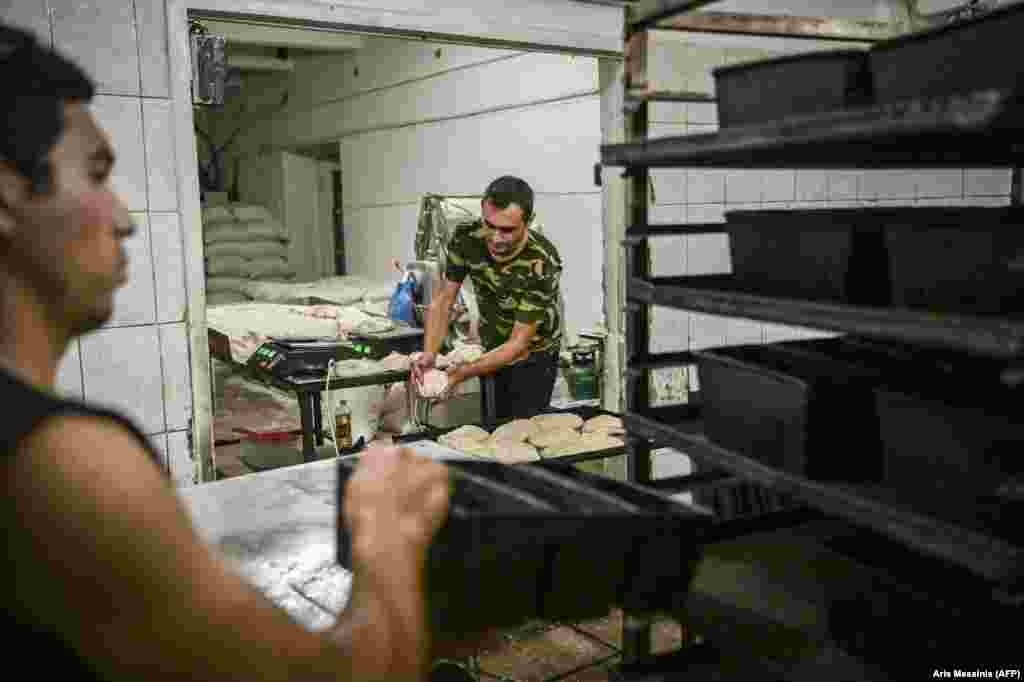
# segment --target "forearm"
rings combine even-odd
[[[510,340],[482,356],[479,360],[462,366],[458,369],[462,374],[464,379],[489,375],[525,355],[528,351],[528,346],[516,340]]]
[[[426,330],[424,342],[424,351],[430,353],[438,353],[447,334],[451,308],[454,301],[450,297],[442,295],[432,301],[428,310]]]
[[[328,644],[345,657],[347,669],[351,671],[348,679],[362,681],[422,680],[426,678],[430,646],[429,629],[423,601],[423,586],[422,568],[396,566],[384,580],[377,576],[363,580],[358,577],[354,580],[352,596],[348,606],[333,629],[325,634]]]

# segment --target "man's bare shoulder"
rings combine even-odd
[[[99,415],[69,414],[49,417],[21,441],[6,468],[17,472],[23,483],[28,482],[22,477],[27,476],[43,481],[100,491],[120,490],[124,492],[126,488],[151,487],[163,483],[160,473],[141,440],[130,429],[113,418]]]

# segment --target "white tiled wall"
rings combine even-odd
[[[49,45],[52,31],[55,48],[80,63],[97,83],[97,94],[92,106],[93,113],[111,139],[117,159],[112,182],[132,212],[139,231],[126,245],[131,259],[128,284],[116,295],[114,317],[104,328],[72,342],[60,365],[57,384],[64,394],[116,408],[134,420],[150,436],[178,485],[192,485],[193,469],[187,446],[191,401],[190,367],[185,323],[186,291],[172,132],[164,0],[0,0],[0,20],[33,30]]]

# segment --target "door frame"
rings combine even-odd
[[[198,483],[215,481],[211,388],[211,367],[207,333],[205,276],[198,178],[198,164],[194,138],[188,29],[189,15],[263,21],[319,30],[372,34],[493,47],[567,53],[621,61],[623,7],[562,0],[548,0],[540,8],[535,0],[481,0],[471,5],[450,0],[383,0],[372,4],[350,0],[166,0],[166,21],[179,208],[183,230],[187,301],[186,323],[189,342],[193,415],[191,445]],[[508,22],[508,17],[531,13],[537,14],[536,21]],[[514,5],[522,5],[519,15]]]

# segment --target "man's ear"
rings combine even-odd
[[[28,190],[27,182],[8,161],[0,158],[0,236],[10,235],[16,227],[16,221],[13,209],[22,203]]]

